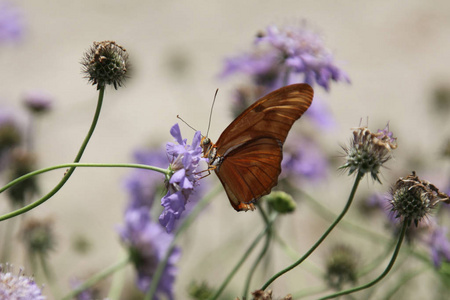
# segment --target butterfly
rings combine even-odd
[[[225,190],[231,204],[236,211],[255,210],[254,203],[263,196],[269,194],[271,190],[278,182],[278,177],[281,172],[282,151],[285,140],[294,122],[301,117],[311,104],[314,92],[308,84],[294,84],[283,87],[268,94],[255,102],[239,115],[223,132],[215,144],[207,137],[202,137],[201,144],[204,157],[208,159],[208,171],[214,170]]]

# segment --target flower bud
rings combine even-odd
[[[97,90],[108,85],[113,85],[115,89],[121,87],[129,72],[129,67],[128,54],[124,48],[113,41],[105,41],[101,42],[94,42],[92,47],[86,52],[82,61],[83,71],[85,74],[85,78],[94,85],[97,85]]]
[[[266,197],[266,200],[269,205],[276,211],[280,213],[289,213],[293,212],[296,208],[296,204],[291,195],[286,193],[282,191],[274,191]]]

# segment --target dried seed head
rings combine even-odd
[[[357,278],[357,256],[354,250],[348,246],[342,245],[335,245],[332,249],[326,263],[326,279],[328,283],[332,288],[341,289],[345,283],[355,283]]]
[[[390,200],[391,210],[395,215],[396,218],[400,218],[404,221],[409,223],[413,220],[416,227],[420,221],[429,214],[434,207],[440,202],[450,203],[449,196],[439,191],[437,187],[427,181],[419,179],[413,171],[412,174],[404,178],[400,178],[396,183],[391,192],[393,198]]]
[[[397,148],[396,138],[393,138],[393,133],[389,131],[389,124],[382,130],[378,130],[378,133],[373,133],[366,127],[362,127],[356,128],[353,132],[353,138],[348,148],[343,147],[345,153],[347,162],[339,169],[348,169],[350,175],[357,171],[362,174],[370,173],[373,179],[380,182],[378,174],[382,165],[391,158],[391,151]]]
[[[113,85],[115,89],[122,86],[123,82],[129,76],[129,67],[128,54],[124,48],[113,41],[105,41],[101,42],[94,42],[92,47],[86,52],[82,62],[83,68],[83,72],[88,81],[97,86],[97,90],[106,85]]]

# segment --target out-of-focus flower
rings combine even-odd
[[[420,221],[428,216],[433,208],[440,202],[449,202],[449,196],[439,191],[439,189],[427,181],[419,179],[413,171],[412,175],[408,175],[407,177],[398,179],[391,192],[392,196],[390,201],[392,213],[395,215],[395,218],[400,218],[402,222],[413,222],[417,226]]]
[[[354,250],[348,246],[342,245],[335,245],[331,250],[328,258],[326,262],[326,269],[327,269],[325,277],[330,287],[337,289],[341,289],[345,283],[355,283],[357,278],[357,256]]]
[[[129,76],[130,68],[130,64],[128,58],[128,54],[124,48],[113,41],[104,41],[100,42],[94,42],[92,47],[86,52],[82,61],[83,71],[88,81],[94,85],[97,85],[97,90],[107,85],[113,85],[115,89],[122,86],[125,79]]]
[[[56,238],[54,234],[53,227],[53,220],[48,218],[48,219],[39,220],[37,219],[31,219],[27,220],[23,227],[22,234],[23,240],[26,246],[27,250],[30,255],[38,255],[42,258],[48,257],[49,252],[54,250],[56,245]]]
[[[201,134],[198,130],[194,136],[192,145],[187,145],[187,140],[182,138],[179,126],[176,123],[170,130],[171,135],[175,138],[177,143],[167,143],[166,148],[168,158],[169,156],[171,174],[166,183],[168,191],[166,195],[161,200],[161,205],[165,208],[159,218],[160,223],[166,228],[167,232],[171,232],[175,225],[175,221],[179,219],[184,210],[189,197],[194,192],[194,188],[198,185],[199,174],[195,172],[202,158],[202,149],[200,146]]]
[[[195,282],[193,282],[189,285],[188,289],[188,293],[191,299],[194,300],[205,300],[209,299],[214,295],[214,291],[207,283],[203,282],[199,283]]]
[[[18,7],[14,6],[6,1],[1,1],[0,4],[0,45],[9,41],[16,41],[22,37],[23,31],[23,27],[22,16],[21,12]]]
[[[346,155],[346,163],[339,169],[348,169],[349,175],[353,174],[356,171],[363,175],[367,173],[370,173],[373,179],[380,182],[378,175],[381,167],[391,158],[391,151],[397,148],[396,138],[393,138],[392,132],[389,132],[389,124],[383,130],[379,130],[375,133],[370,132],[367,127],[356,128],[353,132],[353,138],[349,147],[342,147]]]
[[[298,138],[291,139],[287,142],[283,156],[281,178],[304,178],[311,181],[318,181],[325,178],[327,174],[329,164],[324,154],[318,145],[312,139],[306,138]]]
[[[144,206],[150,209],[154,203],[154,199],[160,195],[159,191],[163,189],[162,178],[160,173],[142,169],[134,169],[130,175],[125,179],[125,186],[130,196],[130,200],[128,203],[128,209],[132,209]],[[164,151],[156,150],[139,150],[134,153],[134,159],[136,163],[164,168],[167,164],[167,157]]]
[[[296,82],[304,82],[313,86],[316,83],[328,91],[331,81],[343,81],[350,82],[347,74],[340,69],[335,63],[334,58],[330,51],[325,48],[322,38],[317,34],[304,26],[288,26],[280,28],[276,26],[269,26],[265,31],[258,34],[253,52],[227,59],[222,76],[227,76],[238,72],[250,75],[253,77],[256,84],[268,87],[270,86],[272,90],[280,87],[284,85]]]
[[[13,180],[30,172],[35,170],[36,156],[20,148],[17,148],[12,152],[11,157],[11,163],[10,168],[11,172],[10,176],[10,180]],[[38,184],[35,176],[29,178],[16,184],[7,190],[10,197],[14,206],[23,206],[28,199],[36,193],[38,189]]]
[[[441,226],[434,225],[428,239],[428,246],[429,244],[432,260],[436,267],[439,268],[443,261],[450,262],[450,242],[447,236],[448,228]]]
[[[96,289],[91,287],[91,288],[86,289],[81,292],[77,295],[75,299],[78,300],[88,300],[99,299],[99,291]],[[74,290],[80,287],[82,283],[83,282],[78,279],[71,279],[70,281],[70,285]]]
[[[265,198],[268,204],[276,211],[283,214],[285,213],[289,213],[293,212],[296,208],[296,204],[294,200],[291,195],[286,193],[282,191],[274,191],[265,197]]]
[[[0,156],[4,151],[19,145],[22,140],[22,134],[17,122],[16,121],[13,116],[5,111],[0,111]]]
[[[0,299],[23,300],[27,299],[40,300],[44,300],[47,298],[42,295],[42,291],[40,287],[36,284],[33,278],[23,275],[23,271],[21,268],[17,275],[13,274],[11,270],[12,269],[8,264],[5,268],[1,263],[0,265]]]
[[[137,284],[140,290],[144,291],[148,290],[159,262],[163,259],[174,236],[167,233],[158,224],[151,222],[149,212],[147,208],[143,207],[138,209],[128,210],[125,214],[125,224],[119,228],[119,233],[123,242],[129,249],[131,259],[137,271]],[[173,288],[176,272],[175,264],[179,258],[180,252],[179,248],[175,248],[169,258],[157,288],[157,295],[164,295],[169,299],[173,299]]]
[[[24,105],[32,112],[38,114],[47,112],[51,109],[53,102],[53,97],[46,92],[38,90],[34,90],[36,91],[31,91],[26,93],[23,98]]]
[[[290,294],[282,298],[276,297],[278,298],[273,298],[272,294],[272,290],[265,291],[261,290],[257,290],[253,292],[252,291],[253,300],[270,300],[274,299],[285,300],[292,300],[292,295]],[[239,298],[236,299],[239,300]]]

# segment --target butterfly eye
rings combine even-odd
[[[206,137],[207,138],[204,138],[202,142],[203,146],[209,145],[211,142],[211,140],[210,139]]]

